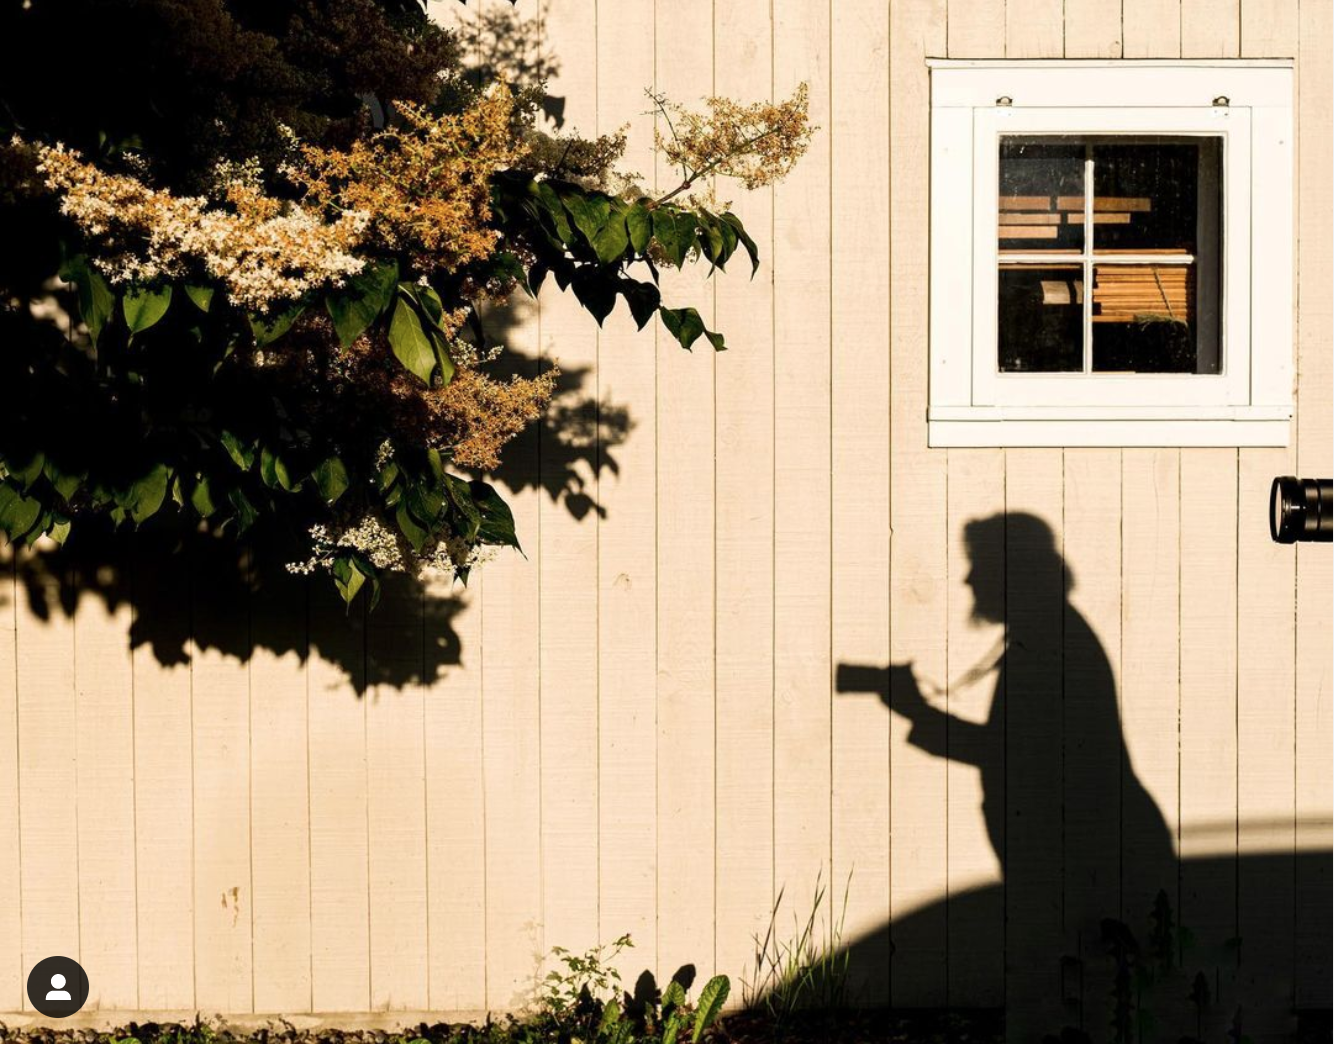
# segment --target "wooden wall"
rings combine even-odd
[[[969,566],[1000,585],[1026,548],[1003,542],[968,560],[960,533],[968,520],[1025,511],[1047,521],[1075,581],[1071,604],[1092,626],[1114,670],[1129,764],[1170,825],[1181,858],[1171,902],[1197,935],[1244,940],[1237,981],[1276,968],[1298,1007],[1330,1006],[1330,927],[1303,914],[1329,902],[1329,860],[1290,857],[1331,849],[1331,559],[1328,547],[1272,545],[1264,511],[1271,476],[1331,474],[1331,5],[1292,0],[860,0],[821,4],[783,0],[519,0],[568,129],[604,133],[629,123],[628,165],[665,187],[673,175],[654,155],[646,86],[689,102],[706,93],[780,99],[808,80],[816,141],[788,181],[754,194],[720,183],[762,248],[759,276],[688,271],[664,280],[669,302],[695,304],[728,337],[728,353],[683,352],[658,330],[639,333],[619,310],[602,329],[550,286],[507,336],[526,359],[559,361],[606,422],[627,411],[629,432],[581,457],[534,433],[511,453],[535,477],[511,497],[526,552],[488,564],[465,593],[392,584],[375,614],[346,617],[321,586],[228,603],[180,570],[119,562],[124,599],[83,597],[76,611],[41,613],[12,558],[0,577],[0,1009],[23,1012],[26,969],[51,952],[77,956],[91,973],[90,1009],[284,1013],[507,1009],[521,1004],[545,951],[634,935],[623,971],[722,970],[743,978],[781,892],[780,932],[809,910],[818,879],[846,909],[843,938],[875,937],[895,918],[894,956],[858,969],[868,996],[903,1006],[997,1006],[1051,990],[1050,971],[1013,957],[1030,931],[1091,962],[1098,944],[1062,919],[1077,904],[1138,921],[1161,883],[1137,878],[1137,836],[1119,823],[1063,820],[1069,788],[1099,768],[1063,731],[1062,700],[1079,691],[1081,665],[1056,654],[1009,682],[1055,708],[1045,727],[1013,750],[993,737],[989,756],[1007,765],[1007,830],[1062,829],[1058,850],[1104,853],[1105,872],[1081,877],[1057,857],[1000,891],[1001,865],[982,823],[980,775],[967,764],[926,753],[877,696],[835,693],[837,665],[911,662],[959,718],[984,719],[992,680],[956,685],[999,636],[970,622]],[[928,57],[1296,57],[1298,69],[1298,411],[1288,449],[927,450]],[[200,633],[175,664],[129,642],[140,593],[151,590]],[[431,4],[439,19],[468,24],[509,11],[502,0]],[[1013,587],[1008,610],[1062,628],[1061,598],[1022,604]],[[85,579],[72,570],[45,580],[52,598],[75,597]],[[1059,593],[1060,573],[1024,579]],[[469,29],[470,52],[485,59],[486,39]]]

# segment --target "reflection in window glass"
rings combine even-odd
[[[1002,372],[1221,373],[1221,139],[1214,137],[1152,137],[1123,135],[1081,138],[1003,136],[1000,144],[998,365]],[[1070,264],[1050,265],[1053,255],[1070,258]],[[1090,301],[1084,302],[1084,286],[1092,286]]]
[[[1200,368],[1197,361],[1198,315],[1194,265],[1096,265],[1093,296],[1093,371],[1116,372],[1182,373],[1217,372],[1216,368]]]
[[[1095,252],[1118,250],[1197,254],[1199,246],[1201,193],[1208,193],[1214,213],[1212,224],[1217,225],[1219,167],[1221,156],[1216,138],[1191,141],[1137,142],[1133,144],[1096,144],[1092,147],[1094,192]]]
[[[1000,153],[998,216],[999,247],[1003,251],[1048,251],[1078,254],[1083,248],[1083,227],[1070,222],[1058,208],[1058,199],[1077,197],[1082,211],[1086,146],[1077,139],[1055,138],[1029,139],[1003,138]]]
[[[1004,372],[1081,372],[1082,366],[1083,268],[1078,264],[1043,267],[1007,263],[999,273],[999,348],[1000,368]]]

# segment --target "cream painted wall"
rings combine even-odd
[[[791,179],[755,195],[722,184],[762,247],[760,274],[687,272],[664,280],[670,302],[697,304],[729,338],[726,354],[688,353],[617,312],[602,329],[550,286],[509,336],[516,351],[559,362],[608,423],[625,412],[630,428],[588,460],[530,438],[511,453],[542,479],[511,498],[527,554],[491,562],[465,594],[392,588],[377,613],[348,620],[323,590],[219,607],[178,576],[124,568],[125,584],[158,587],[206,636],[173,666],[130,644],[134,605],[84,596],[76,612],[40,616],[12,558],[0,573],[0,1012],[22,1013],[27,968],[51,952],[77,956],[91,973],[90,1010],[257,1013],[506,1010],[521,1004],[546,951],[634,934],[624,972],[695,965],[744,977],[780,891],[784,924],[807,911],[818,879],[846,898],[845,938],[872,934],[907,914],[894,957],[864,974],[870,996],[905,1006],[992,1006],[1054,988],[1050,971],[1007,960],[1007,920],[1057,932],[1065,952],[1092,961],[1097,942],[1059,911],[1080,906],[1138,919],[1159,885],[1137,877],[1136,837],[1119,822],[1065,822],[1070,787],[1094,766],[1054,714],[1024,748],[1050,752],[1040,778],[1011,750],[1007,823],[1061,822],[1066,853],[953,919],[964,891],[1001,882],[1000,864],[984,827],[978,771],[922,750],[876,696],[834,694],[836,666],[910,661],[958,717],[984,720],[992,681],[964,677],[993,650],[1000,630],[973,625],[962,525],[997,513],[1031,512],[1049,523],[1076,581],[1071,603],[1091,624],[1113,668],[1130,764],[1167,821],[1182,859],[1175,904],[1200,933],[1246,940],[1238,979],[1277,967],[1302,1007],[1330,1006],[1329,927],[1302,914],[1330,895],[1329,859],[1288,862],[1277,883],[1232,857],[1331,849],[1331,551],[1271,545],[1263,509],[1273,474],[1331,474],[1331,7],[1322,0],[851,0],[821,5],[791,0],[518,0],[569,128],[599,134],[629,123],[629,164],[665,185],[642,89],[767,99],[809,80],[816,142]],[[927,57],[1296,57],[1298,73],[1298,411],[1286,450],[930,450],[926,449]],[[1054,655],[1021,681],[1059,706],[1081,686],[1080,664]],[[431,3],[437,18],[468,23],[509,10],[503,0]],[[1001,543],[974,566],[997,585],[1025,549]],[[1090,850],[1103,854],[1104,875],[1065,875]],[[1030,609],[1062,628],[1060,597]]]

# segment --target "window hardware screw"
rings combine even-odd
[[[996,99],[996,105],[1002,107],[1008,107],[1012,105],[1012,98],[1009,96],[1002,96]]]
[[[1221,95],[1214,98],[1212,104],[1217,107],[1226,107],[1230,106],[1230,99],[1226,96]]]

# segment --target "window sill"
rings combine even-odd
[[[935,448],[988,447],[1281,447],[1289,445],[1291,409],[1287,407],[1175,408],[1152,407],[1120,408],[1019,407],[932,407],[928,412],[928,445]]]

